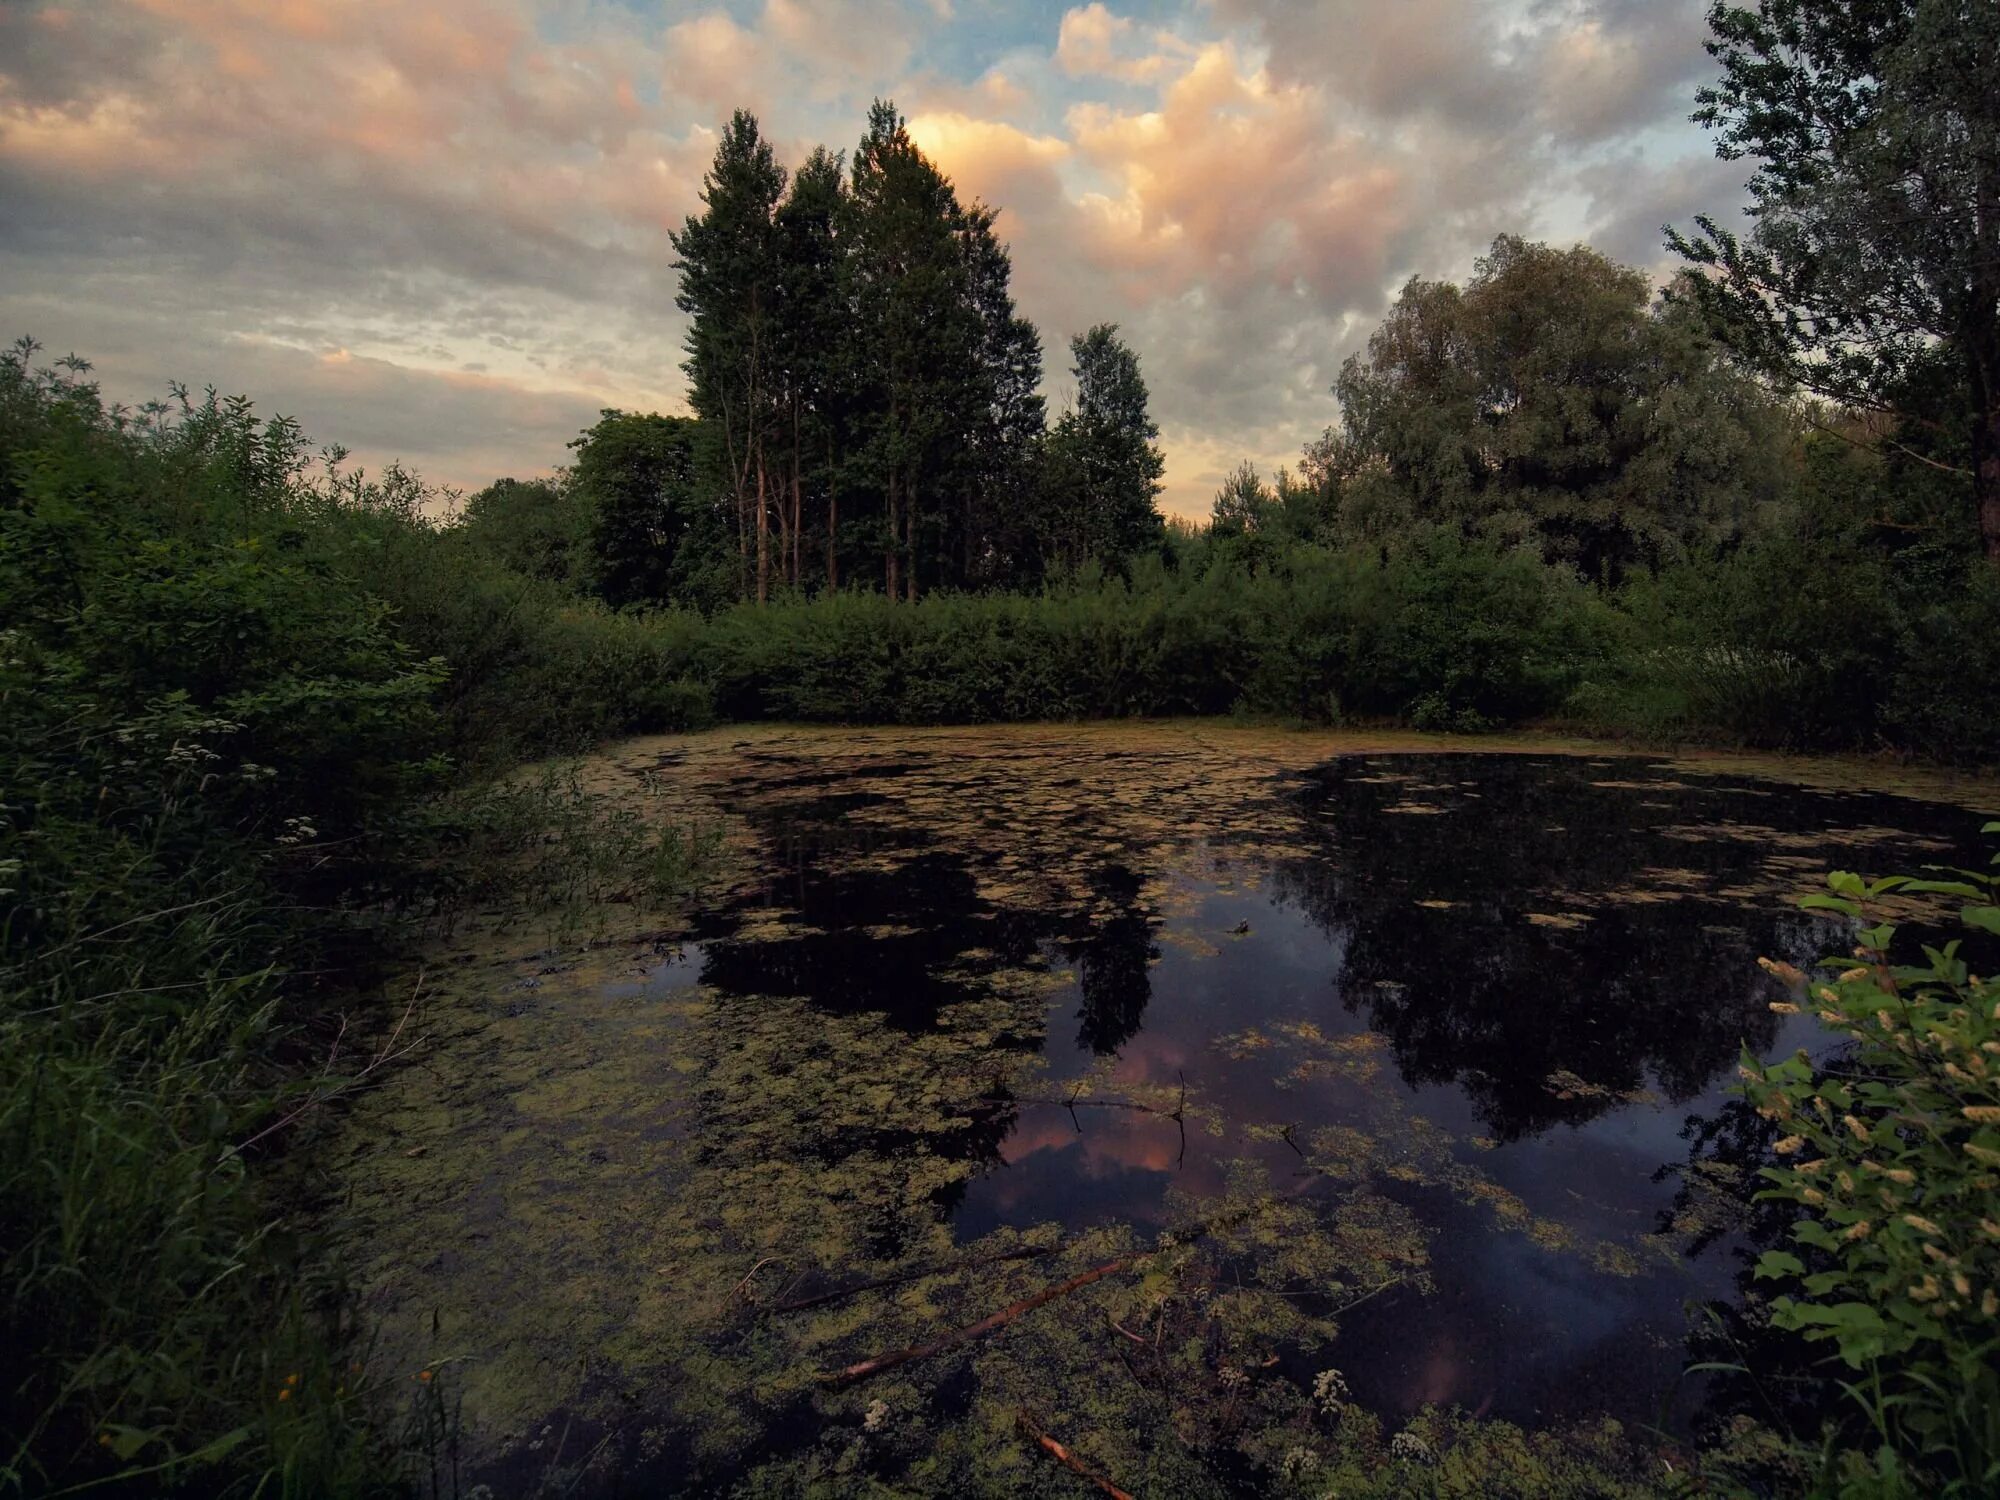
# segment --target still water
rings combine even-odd
[[[1795,906],[1831,870],[1984,863],[1976,789],[1951,801],[1857,789],[1853,771],[1801,786],[1792,766],[1565,753],[1320,750],[1299,736],[1140,728],[718,734],[631,746],[603,772],[730,829],[735,875],[674,929],[565,951],[480,932],[439,957],[430,1059],[357,1104],[341,1198],[385,1362],[437,1370],[451,1397],[451,1472],[494,1493],[843,1492],[867,1482],[918,1495],[1024,1465],[1036,1484],[1068,1483],[1016,1435],[1023,1420],[1053,1432],[1139,1493],[1323,1493],[1317,1474],[1388,1475],[1409,1453],[1480,1441],[1476,1419],[1548,1434],[1618,1430],[1625,1473],[1656,1476],[1705,1430],[1717,1392],[1686,1376],[1690,1308],[1737,1299],[1761,1127],[1728,1092],[1740,1054],[1823,1048],[1810,1020],[1774,1014],[1760,955],[1804,965],[1843,944],[1842,928]],[[851,1386],[831,1372],[975,1323],[1078,1272],[1113,1263],[1119,1270],[980,1336]],[[1338,1389],[1367,1420],[1360,1426],[1311,1393]]]

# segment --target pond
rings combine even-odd
[[[356,1107],[340,1187],[385,1365],[430,1373],[440,1460],[459,1482],[504,1494],[802,1489],[1088,1493],[1038,1439],[1133,1493],[1397,1493],[1397,1466],[1457,1462],[1493,1493],[1569,1474],[1642,1487],[1703,1431],[1708,1388],[1685,1374],[1690,1306],[1737,1295],[1743,1187],[1757,1133],[1727,1092],[1739,1054],[1822,1046],[1810,1020],[1774,1014],[1760,955],[1807,965],[1843,936],[1793,903],[1828,870],[1980,862],[1978,788],[1927,782],[1869,791],[1864,770],[1550,750],[1136,725],[1122,729],[718,734],[624,746],[598,774],[730,828],[738,875],[678,929],[574,952],[520,952],[486,931],[437,956],[427,1062]],[[997,1326],[856,1379],[839,1373],[999,1315]]]

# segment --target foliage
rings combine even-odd
[[[1864,927],[1851,959],[1827,960],[1838,976],[1816,983],[1790,970],[1812,1012],[1847,1045],[1824,1064],[1802,1054],[1767,1066],[1745,1056],[1745,1091],[1760,1113],[1784,1131],[1764,1197],[1804,1210],[1791,1234],[1796,1249],[1767,1251],[1757,1272],[1784,1288],[1772,1304],[1775,1325],[1832,1346],[1853,1378],[1841,1382],[1875,1427],[1879,1447],[1834,1455],[1824,1489],[1843,1495],[1989,1495],[2000,1482],[2000,1225],[1993,1212],[2000,1183],[2000,985],[1970,973],[1956,942],[1925,950],[1922,966],[1893,962],[1894,925]],[[2000,875],[1959,870],[1942,879],[1829,877],[1832,894],[1807,898],[1804,904],[1862,920],[1869,905],[1892,895],[1925,893],[1961,901],[1966,928],[2000,937]]]
[[[1726,364],[1684,310],[1667,303],[1650,309],[1646,278],[1584,247],[1561,251],[1502,235],[1466,287],[1412,279],[1362,354],[1349,358],[1337,384],[1343,424],[1307,451],[1307,474],[1324,492],[1332,531],[1363,538],[1380,529],[1382,511],[1421,524],[1448,523],[1502,542],[1528,541],[1593,578],[1687,555],[1695,546],[1735,538],[1776,490],[1776,409],[1743,375]]]
[[[1752,6],[1713,4],[1708,49],[1721,65],[1721,79],[1700,91],[1696,120],[1716,130],[1718,156],[1756,162],[1748,187],[1754,228],[1741,236],[1702,216],[1693,235],[1669,232],[1672,246],[1711,274],[1688,278],[1681,287],[1729,343],[1758,366],[1845,405],[1888,412],[1899,420],[1891,441],[1942,430],[1968,459],[1977,529],[1989,558],[2000,559],[2000,262],[1993,250],[1993,205],[2000,186],[2000,98],[1990,84],[2000,40],[2000,11],[1950,0],[1759,0]],[[1921,386],[1941,353],[1956,378],[1927,401]]]
[[[475,526],[439,529],[411,476],[316,472],[298,428],[212,394],[130,412],[104,406],[80,361],[41,369],[26,344],[0,358],[0,1061],[0,1340],[16,1358],[0,1400],[0,1493],[119,1481],[130,1492],[357,1494],[395,1485],[398,1461],[362,1411],[397,1402],[362,1370],[336,1267],[300,1230],[255,1163],[284,1138],[270,1129],[368,1072],[337,1008],[366,1000],[371,962],[395,909],[438,915],[465,901],[601,890],[613,865],[628,890],[656,900],[699,870],[703,850],[680,832],[633,831],[566,787],[441,796],[461,762],[634,722],[686,723],[707,701],[673,674],[671,619],[645,630],[507,565],[503,554],[553,556],[537,515],[548,495],[489,491]]]

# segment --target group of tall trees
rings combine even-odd
[[[706,457],[691,467],[685,517],[660,529],[668,552],[702,537],[733,549],[742,592],[764,601],[776,586],[835,588],[864,583],[906,600],[932,588],[1019,584],[1091,559],[1115,563],[1157,536],[1160,459],[1136,357],[1107,324],[1075,339],[1076,408],[1047,430],[1040,335],[1016,310],[994,208],[960,201],[950,181],[918,148],[893,105],[878,101],[850,164],[820,147],[789,177],[752,115],[738,110],[725,130],[702,190],[703,210],[673,236],[687,335],[690,402],[705,433]],[[657,597],[666,597],[677,564],[666,561]],[[719,504],[726,524],[702,530]]]

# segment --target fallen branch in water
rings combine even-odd
[[[948,1332],[922,1344],[884,1354],[832,1371],[821,1372],[819,1379],[836,1384],[850,1384],[955,1347],[1000,1329],[1027,1313],[1163,1252],[1240,1223],[1271,1204],[1269,1200],[1223,1213],[1191,1228],[1163,1237],[1163,1242],[1148,1250],[1130,1253],[1047,1287],[972,1324]]]
[[[870,1291],[899,1285],[933,1276],[995,1264],[1040,1258],[1055,1253],[1062,1246],[1029,1246],[988,1255],[969,1258],[941,1265],[934,1265],[852,1284],[780,1303],[769,1310],[775,1314],[790,1313],[838,1301]]]
[[[1017,1422],[1022,1432],[1058,1462],[1075,1474],[1115,1500],[1135,1500],[1131,1495],[1081,1463],[1065,1446],[1037,1428],[1024,1411],[1017,1414]]]
[[[1155,1252],[1148,1251],[1118,1258],[1048,1287],[970,1325],[949,1332],[922,1344],[884,1354],[822,1375],[822,1379],[838,1384],[850,1384],[914,1361],[926,1358],[1001,1328],[1026,1313],[1122,1270]]]

